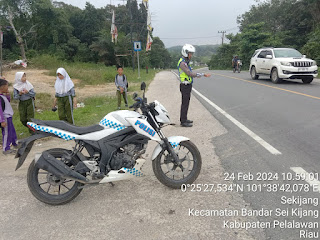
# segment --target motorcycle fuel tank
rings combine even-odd
[[[101,120],[99,124],[104,127],[111,128],[119,130],[125,129],[123,128],[127,127],[132,125],[125,119],[128,118],[136,118],[141,117],[141,113],[140,115],[138,112],[126,110],[118,110],[120,111],[115,111],[108,114]]]

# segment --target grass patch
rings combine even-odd
[[[61,61],[56,57],[48,55],[42,55],[32,59],[29,66],[35,68],[48,69],[50,75],[55,76],[57,68],[64,67],[67,71],[71,78],[79,79],[81,81],[78,87],[83,87],[86,85],[92,85],[103,84],[109,82],[114,82],[114,78],[117,72],[115,67],[107,67],[103,64],[72,62]],[[85,103],[85,108],[78,108],[74,110],[74,115],[75,125],[80,126],[86,126],[98,124],[102,118],[110,112],[117,110],[117,97],[88,97],[90,98],[81,99]],[[153,80],[157,70],[150,69],[147,75],[145,71],[141,71],[141,78],[138,80],[138,70],[134,71],[129,67],[124,69],[124,73],[127,77],[129,83],[128,96],[128,104],[132,105],[133,101],[131,96],[133,92],[137,92],[141,96],[140,84],[143,80],[149,87],[149,83]],[[35,103],[36,109],[35,118],[43,120],[59,120],[58,112],[52,112],[51,110],[53,103],[53,97],[47,93],[37,93]],[[11,104],[14,111],[13,122],[17,133],[18,139],[24,138],[30,136],[29,129],[21,124],[18,109],[18,101],[12,100]],[[123,99],[122,101],[122,106],[124,106]],[[79,96],[77,96],[79,102]]]
[[[79,86],[90,85],[95,85],[113,82],[117,71],[115,66],[108,67],[101,63],[95,63],[73,62],[61,61],[56,57],[48,55],[43,55],[33,58],[30,62],[30,66],[36,68],[43,68],[49,70],[49,76],[56,76],[56,70],[60,67],[64,67],[72,79],[73,78],[81,80]],[[133,71],[132,67],[124,68],[124,73],[127,77],[130,88],[130,83],[139,83],[143,81],[149,82],[153,79],[155,75],[158,70],[150,69],[148,75],[145,70],[140,72],[140,80],[138,77],[138,70]]]

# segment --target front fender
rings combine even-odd
[[[172,136],[168,138],[168,140],[171,144],[174,149],[181,143],[179,142],[187,141],[191,140],[190,139],[186,137],[180,136]],[[152,157],[151,159],[153,160],[159,155],[162,150],[161,144],[162,146],[163,142],[162,140],[156,147],[153,152]]]

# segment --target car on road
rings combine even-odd
[[[250,61],[250,72],[251,78],[255,80],[259,78],[259,76],[269,76],[272,82],[276,84],[281,82],[283,78],[284,79],[301,79],[303,83],[308,84],[312,82],[314,78],[318,76],[318,69],[316,61],[310,59],[303,55],[298,51],[292,48],[262,48],[255,51]]]

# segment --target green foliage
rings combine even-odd
[[[170,68],[171,57],[168,51],[165,47],[162,41],[157,37],[156,36],[153,40],[152,46],[149,57],[150,65],[156,68],[162,69],[169,68]]]
[[[230,44],[225,44],[218,49],[217,53],[212,56],[209,65],[211,69],[220,69],[231,68],[231,60],[233,55],[237,54],[242,59],[244,68],[248,67],[252,55],[255,50],[262,47],[291,47],[302,51],[315,59],[320,59],[319,46],[319,29],[315,27],[320,25],[320,2],[316,0],[271,0],[267,1],[258,1],[259,5],[252,6],[250,10],[238,18],[239,27],[241,32],[235,35],[227,35],[226,37],[230,40]]]
[[[116,63],[115,52],[114,47],[111,41],[111,34],[108,32],[102,31],[99,37],[97,37],[90,47],[90,49],[96,53],[99,57],[100,62],[104,62],[105,65],[116,65],[117,61]]]
[[[81,80],[80,86],[88,85],[92,85],[103,84],[109,82],[113,82],[114,78],[117,73],[116,66],[111,66],[107,67],[102,63],[92,63],[76,62],[64,61],[60,60],[57,56],[43,55],[39,55],[32,59],[30,66],[33,67],[45,69],[48,69],[51,76],[56,76],[56,71],[60,66],[66,69],[71,78],[73,78]],[[129,82],[133,82],[137,83],[143,81],[149,82],[150,80],[154,78],[156,71],[150,68],[148,74],[142,68],[140,74],[140,80],[138,77],[138,70],[133,71],[131,67],[128,68],[124,67],[124,73],[127,77]]]
[[[303,54],[306,54],[308,58],[309,57],[317,61],[318,65],[320,62],[320,24],[315,30],[315,31],[310,34],[308,42],[305,44],[302,50]]]
[[[37,55],[52,55],[63,61],[79,61],[86,62],[103,63],[108,66],[119,64],[126,66],[132,66],[132,50],[133,46],[132,41],[141,41],[143,47],[146,46],[147,36],[147,12],[143,4],[138,4],[137,0],[128,1],[126,5],[118,5],[117,7],[109,5],[103,8],[96,8],[87,1],[85,9],[81,9],[61,2],[57,2],[49,0],[0,0],[0,24],[5,26],[9,25],[8,20],[8,5],[14,14],[13,22],[26,44],[26,51],[27,56],[32,58]],[[140,54],[140,61],[143,68],[147,66],[151,68],[156,67],[165,68],[169,58],[169,56],[163,46],[158,47],[157,41],[154,43],[155,49],[163,51],[160,63],[156,61],[156,57],[152,56],[152,65],[150,59],[150,54],[143,51]],[[4,37],[5,41],[3,45],[4,51],[4,59],[11,60],[16,60],[19,56],[19,48],[16,43],[16,38],[12,31],[7,31]],[[111,26],[111,10],[115,10],[116,18],[115,20],[119,35],[117,44],[111,42],[110,28]],[[136,57],[134,58],[133,63],[137,67]]]
[[[79,126],[86,126],[96,124],[108,113],[117,109],[117,97],[90,97],[83,100],[85,105],[85,108],[78,108],[74,110],[74,114],[75,124]],[[62,62],[67,65],[65,67],[72,78],[77,78],[81,80],[80,87],[89,84],[102,84],[108,82],[113,82],[116,72],[116,67],[105,67],[104,64],[80,63]],[[58,112],[52,112],[51,109],[53,102],[53,98],[50,94],[44,93],[37,93],[35,103],[36,109],[35,118],[45,120],[58,120]],[[138,78],[138,74],[137,71],[133,72],[132,70],[125,68],[124,71],[128,79],[129,85],[129,89],[128,101],[129,105],[132,105],[133,101],[131,97],[131,93],[136,92],[141,96],[140,84],[143,80],[148,86],[155,75],[156,71],[150,69],[148,75],[145,71],[141,71],[141,78]],[[24,138],[30,135],[27,128],[21,124],[18,109],[18,101],[14,100],[11,103],[14,111],[13,122],[19,139],[20,138]],[[50,70],[51,74],[55,75],[56,67],[51,67],[50,62],[54,65],[59,63],[57,58],[46,55],[47,56],[39,56],[32,60],[32,65],[45,67]],[[41,63],[44,65],[36,65]],[[97,78],[95,82],[95,77]]]

